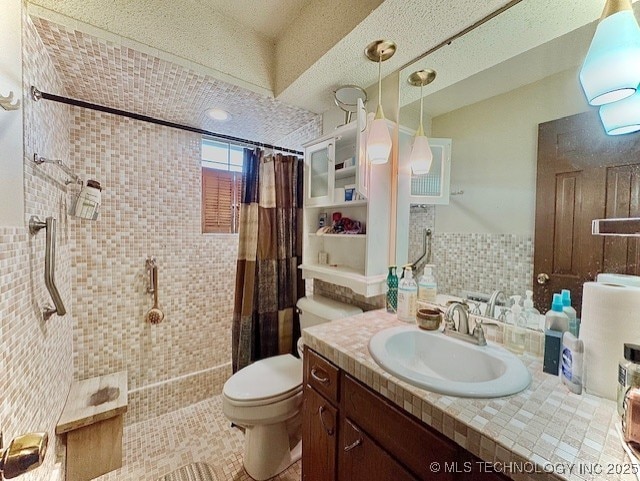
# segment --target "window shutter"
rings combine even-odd
[[[202,233],[233,233],[238,220],[234,219],[237,209],[233,208],[236,201],[235,186],[236,182],[234,173],[232,172],[203,168],[202,173]]]

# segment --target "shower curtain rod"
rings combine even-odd
[[[259,147],[297,155],[304,156],[303,152],[241,138],[218,133],[155,118],[118,109],[108,107],[79,100],[39,91],[35,86],[31,86],[31,97],[36,101],[43,99],[103,112],[126,117],[159,125],[178,129],[196,133],[213,137],[217,139]]]

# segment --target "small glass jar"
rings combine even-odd
[[[624,406],[624,402],[625,396],[630,388],[640,387],[640,345],[624,343],[624,359],[620,361],[619,365],[618,374],[617,405],[619,415],[624,417],[625,413]]]
[[[624,441],[631,444],[640,445],[640,389],[638,388],[631,387],[626,393],[623,400],[624,408],[624,415],[622,419],[623,435]]]

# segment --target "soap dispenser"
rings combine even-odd
[[[417,284],[413,278],[411,266],[405,266],[403,278],[400,281],[398,286],[397,315],[398,319],[405,322],[415,322],[416,318]]]
[[[537,330],[545,327],[541,325],[541,313],[534,307],[534,303],[532,298],[533,294],[533,290],[525,290],[526,298],[523,302],[524,309],[523,314],[525,318],[527,323],[527,327]]]
[[[419,279],[418,286],[418,299],[421,301],[435,303],[437,294],[437,286],[436,279],[434,273],[434,266],[431,264],[427,264],[424,269],[423,276]]]
[[[520,305],[521,296],[515,295],[510,297],[513,301],[513,304],[507,317],[507,322],[504,331],[504,337],[505,347],[511,351],[518,354],[522,354],[525,350],[526,328],[526,320],[522,312],[522,308]]]

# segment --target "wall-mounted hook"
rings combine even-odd
[[[20,100],[18,99],[14,100],[14,92],[10,91],[8,96],[4,96],[0,95],[0,106],[5,110],[9,111],[16,110],[20,108]]]

